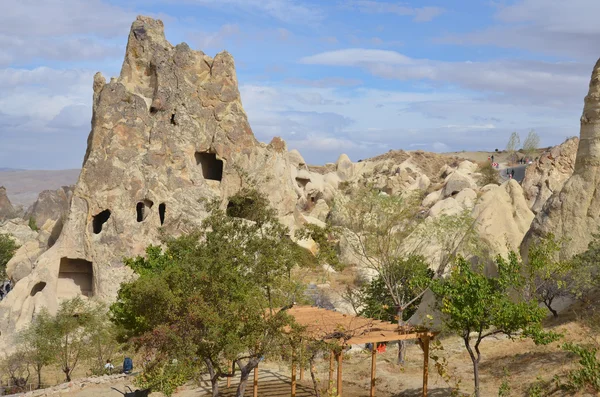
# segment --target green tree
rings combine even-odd
[[[534,130],[530,130],[523,144],[523,149],[524,153],[527,158],[532,159],[535,155],[539,147],[540,143],[540,138],[538,134]]]
[[[53,341],[58,362],[67,382],[71,382],[71,376],[73,372],[80,363],[90,358],[92,354],[92,347],[90,343],[90,335],[99,322],[97,317],[102,316],[106,313],[102,310],[102,306],[79,297],[71,299],[61,302],[56,315],[51,322],[48,337]]]
[[[516,132],[512,132],[512,133],[507,144],[506,149],[508,156],[509,161],[514,163],[518,160],[517,156],[517,152],[520,146],[520,138],[518,133]]]
[[[38,384],[39,389],[42,383],[41,378],[43,368],[56,362],[58,358],[56,348],[59,343],[56,332],[54,319],[50,315],[47,310],[44,310],[35,316],[30,324],[19,336],[19,342],[29,361],[34,367],[37,376]]]
[[[499,256],[496,260],[498,275],[494,277],[485,276],[482,265],[474,266],[462,257],[458,258],[448,278],[436,280],[431,288],[436,298],[437,308],[441,311],[443,323],[448,330],[461,336],[473,364],[475,395],[480,397],[479,374],[479,365],[481,358],[480,344],[487,337],[498,334],[504,334],[513,339],[518,331],[522,331],[522,337],[530,337],[537,343],[549,343],[557,339],[557,335],[550,332],[544,332],[541,323],[545,316],[545,311],[534,302],[519,300],[515,301],[513,297],[520,295],[526,283],[522,273],[521,264],[515,253],[511,251],[507,260]]]
[[[0,280],[3,280],[6,276],[5,269],[6,271],[6,265],[14,255],[19,247],[11,236],[7,234],[0,234]]]
[[[261,358],[280,352],[280,347],[285,342],[284,327],[293,322],[282,308],[294,302],[298,289],[296,284],[290,277],[290,269],[300,262],[296,245],[290,243],[288,229],[279,223],[263,196],[252,192],[248,201],[239,198],[239,202],[254,206],[250,213],[240,208],[228,215],[213,203],[209,204],[210,215],[206,218],[201,229],[194,233],[166,241],[164,250],[149,246],[147,258],[137,258],[126,262],[140,275],[137,280],[121,286],[117,301],[111,308],[113,321],[124,331],[122,337],[133,341],[150,360],[141,379],[142,384],[155,386],[157,390],[169,394],[180,384],[202,370],[210,374],[213,396],[218,396],[218,379],[232,375],[227,364],[231,360],[241,372],[241,380],[236,395],[243,396],[250,373],[258,364]],[[252,220],[237,217],[252,214]]]

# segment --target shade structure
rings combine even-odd
[[[423,380],[423,397],[427,397],[429,341],[438,334],[425,328],[409,325],[403,326],[369,318],[355,316],[313,306],[294,306],[287,309],[287,313],[293,317],[298,324],[304,327],[304,334],[311,339],[337,343],[343,346],[369,343],[373,343],[370,397],[375,395],[376,343],[416,339],[420,340],[424,353]],[[342,354],[337,352],[337,396],[342,397]],[[331,385],[333,374],[333,351],[330,360],[329,379]],[[295,387],[293,387],[291,396],[295,396]],[[295,381],[295,366],[294,368],[293,381]]]

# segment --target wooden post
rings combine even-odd
[[[427,397],[428,375],[429,348],[430,340],[430,339],[429,335],[427,335],[421,339],[423,344],[424,359],[423,374],[423,391],[422,395],[423,397]]]
[[[301,344],[301,357],[300,376],[300,380],[303,381],[304,379],[304,364],[303,366],[304,360],[304,355],[305,353],[304,348],[304,344]]]
[[[372,346],[372,357],[371,378],[371,382],[370,397],[375,397],[375,393],[376,371],[376,363],[377,347],[377,343],[373,343]]]
[[[343,350],[341,350],[338,354],[338,358],[337,377],[337,395],[338,397],[342,397],[342,368],[343,354]]]
[[[233,365],[232,361],[228,361],[228,374],[232,375],[232,365]],[[231,387],[231,376],[228,376],[227,379],[227,388]]]
[[[293,357],[292,367],[291,384],[291,397],[296,397],[296,366],[295,357]]]
[[[332,386],[333,382],[334,366],[334,351],[331,351],[330,354],[329,373],[329,380],[328,389]]]
[[[254,370],[254,378],[253,393],[253,397],[258,397],[258,366],[256,366]]]

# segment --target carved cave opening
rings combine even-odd
[[[310,179],[303,178],[299,177],[297,177],[295,178],[299,188],[304,189],[309,182],[310,182]]]
[[[39,283],[35,284],[31,291],[30,296],[34,296],[38,293],[42,291],[43,291],[46,286],[46,282],[37,282]]]
[[[154,203],[150,200],[146,199],[142,201],[137,203],[136,209],[137,215],[137,222],[141,222],[145,220],[150,213],[150,209],[152,208]]]
[[[245,198],[230,200],[228,203],[226,211],[226,215],[232,217],[241,218],[254,221],[256,215],[254,210],[256,201],[248,197],[243,197]]]
[[[196,152],[195,154],[196,164],[201,166],[202,172],[204,179],[220,181],[222,180],[223,168],[223,161],[216,158],[216,153],[202,152]]]
[[[164,225],[166,213],[166,205],[165,203],[161,203],[159,206],[159,210],[160,224],[163,225]]]
[[[107,209],[93,216],[93,232],[94,234],[98,234],[102,231],[103,227],[103,226],[109,219],[111,215],[111,211]]]
[[[60,261],[57,289],[57,296],[63,298],[68,298],[76,296],[80,294],[90,297],[93,297],[93,281],[94,275],[92,262],[83,259],[62,257]]]

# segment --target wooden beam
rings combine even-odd
[[[434,332],[423,332],[403,334],[398,333],[394,332],[387,331],[385,332],[380,332],[368,334],[351,338],[345,342],[347,345],[360,344],[380,342],[388,342],[402,340],[420,339],[427,336],[432,339],[438,333]]]
[[[372,346],[372,357],[371,378],[371,382],[370,397],[375,397],[375,393],[376,371],[376,365],[377,347],[377,343],[373,343]]]
[[[343,350],[341,350],[338,354],[337,378],[337,397],[342,397],[342,370],[343,354]]]
[[[331,391],[330,389],[333,384],[334,364],[334,351],[331,351],[330,354],[329,373],[329,377],[328,390]]]
[[[233,367],[232,369],[233,364],[232,361],[228,361],[228,374],[232,375],[232,373]],[[227,379],[227,388],[231,387],[231,380],[232,376],[228,376]]]
[[[254,375],[253,392],[253,397],[258,397],[258,367],[257,365],[254,369]]]
[[[429,335],[424,336],[426,337],[420,338],[423,343],[424,360],[423,369],[423,391],[422,395],[423,397],[427,397],[428,379],[428,371],[429,353],[429,349],[430,339]]]
[[[301,350],[300,375],[300,381],[303,381],[304,379],[304,363],[305,359],[304,355],[305,353],[304,348],[304,344],[301,345]]]
[[[291,385],[291,397],[296,397],[296,366],[295,357],[293,357],[292,366]]]

